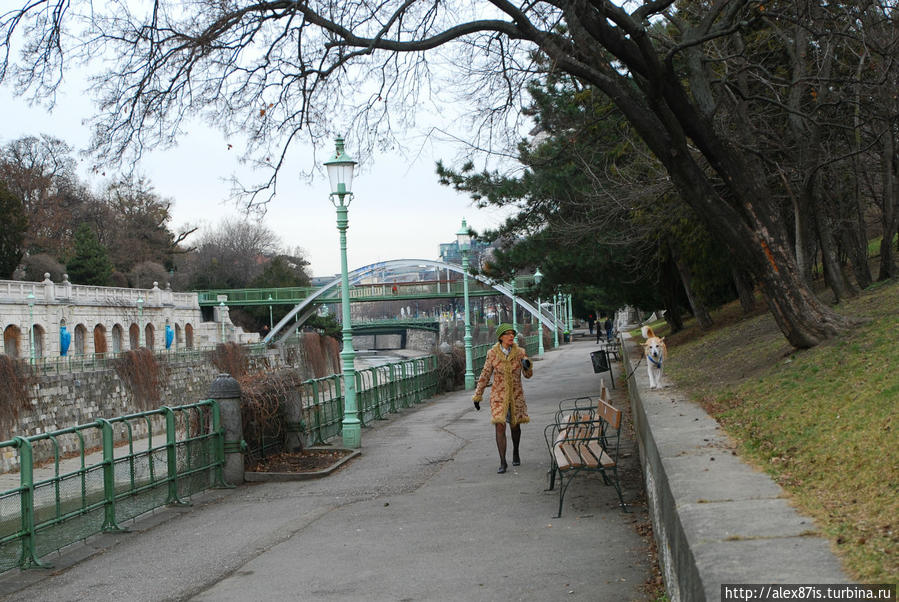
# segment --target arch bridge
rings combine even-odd
[[[263,341],[267,344],[285,339],[315,313],[321,303],[341,303],[340,289],[341,277],[319,288],[297,287],[278,289],[217,290],[199,292],[200,305],[210,306],[220,304],[219,296],[227,295],[226,305],[259,305],[294,304],[293,308],[275,325]],[[358,284],[360,280],[385,269],[421,267],[443,269],[464,275],[464,271],[461,266],[434,260],[414,259],[398,259],[371,264],[354,270],[348,274],[351,302],[438,298],[457,298],[463,296],[462,283],[446,283],[443,291],[439,282]],[[546,327],[564,329],[564,322],[555,320],[549,312],[541,311],[528,301],[514,294],[509,286],[480,275],[467,274],[469,278],[480,285],[469,291],[469,296],[482,296],[502,294],[536,318]]]

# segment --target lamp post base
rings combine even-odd
[[[357,449],[361,447],[361,423],[357,420],[354,422],[344,421],[342,425],[342,429],[343,447],[351,449]]]
[[[465,390],[473,390],[475,387],[475,377],[472,371],[465,374]]]

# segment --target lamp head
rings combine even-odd
[[[465,219],[463,218],[461,226],[459,230],[456,234],[460,252],[467,253],[471,247],[471,234],[469,228]]]
[[[324,163],[327,169],[330,183],[331,193],[342,196],[351,194],[354,169],[356,162],[350,156],[346,154],[344,147],[344,139],[338,136],[335,141],[336,145],[335,155]]]
[[[534,280],[537,285],[539,285],[543,278],[543,274],[539,271],[539,267],[535,272],[533,276]]]

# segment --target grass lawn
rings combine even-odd
[[[797,508],[815,519],[818,530],[828,538],[852,578],[867,583],[899,583],[899,281],[877,284],[857,298],[841,303],[836,310],[861,322],[843,337],[801,352],[790,346],[760,302],[757,314],[743,317],[736,302],[714,313],[715,328],[705,333],[690,321],[684,331],[667,337],[669,356],[665,375],[716,418],[738,444],[740,455],[772,476],[784,488]],[[664,326],[655,329],[657,334],[667,334]]]

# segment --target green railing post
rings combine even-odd
[[[22,534],[21,542],[22,546],[18,565],[24,569],[38,567],[47,568],[51,566],[38,560],[36,553],[35,532],[34,499],[33,454],[30,441],[23,437],[17,437],[13,438],[19,449],[20,471],[20,507]]]
[[[121,532],[126,531],[117,524],[115,508],[116,496],[114,444],[112,425],[108,420],[100,418],[96,421],[101,430],[102,451],[103,459],[104,515],[104,522],[101,528],[102,532]]]
[[[190,505],[180,500],[178,492],[178,481],[177,446],[176,428],[174,410],[168,406],[162,406],[160,409],[164,412],[166,428],[167,479],[168,485],[168,492],[166,504],[171,505]]]
[[[368,370],[371,374],[371,384],[374,402],[374,420],[383,420],[385,419],[381,411],[382,397],[379,382],[378,367],[373,367]]]
[[[315,432],[314,445],[321,445],[325,443],[322,436],[322,418],[321,413],[323,410],[319,393],[319,386],[317,380],[313,379],[311,382],[313,396],[312,405],[314,420],[314,426]]]
[[[354,381],[355,379],[354,389],[356,392],[357,415],[359,426],[363,427],[367,426],[365,419],[365,414],[368,409],[368,397],[364,388],[364,383],[363,372],[359,370],[354,370]]]
[[[390,412],[394,413],[397,412],[397,407],[396,403],[397,399],[396,386],[396,381],[395,364],[392,363],[388,365],[389,374],[388,387],[388,392],[390,407]]]

